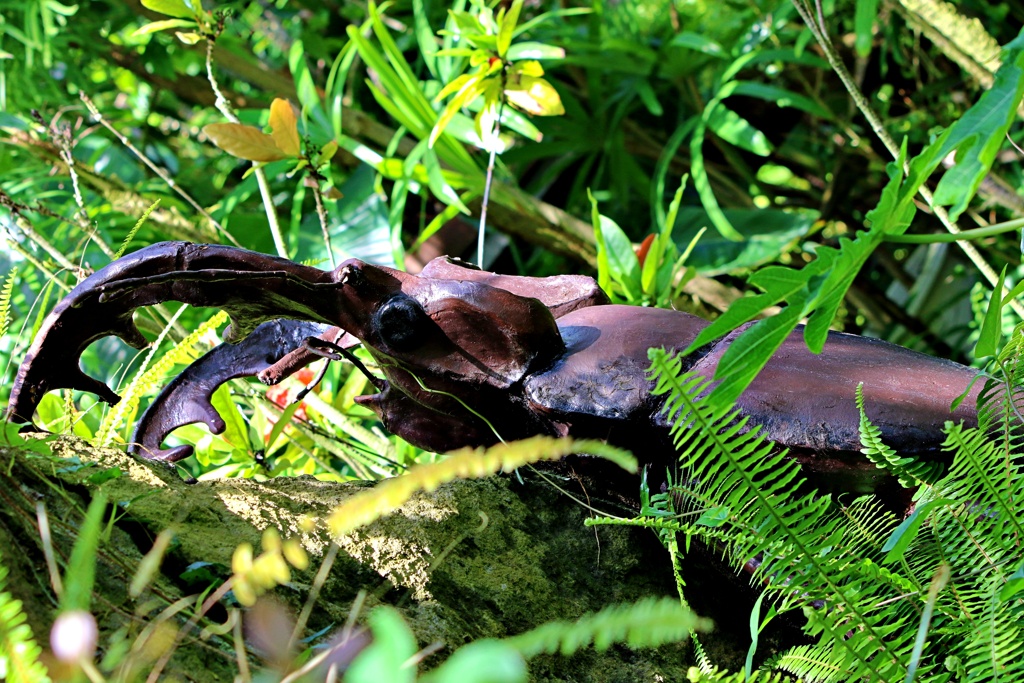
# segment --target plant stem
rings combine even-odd
[[[288,254],[274,204],[271,190],[264,169],[254,163],[253,171],[259,187],[268,221],[268,225],[278,255],[284,258],[288,258]],[[220,89],[213,70],[213,50],[214,42],[213,38],[207,38],[206,62],[207,78],[216,97],[215,106],[230,122],[239,124],[240,120],[234,112],[229,102]]]
[[[890,153],[894,159],[899,157],[900,149],[885,128],[883,122],[860,91],[828,36],[823,23],[813,16],[811,10],[803,0],[792,0],[795,7],[821,47],[831,67],[843,83],[858,109],[868,122],[869,126]],[[991,285],[998,283],[998,275],[972,243],[957,239],[953,239]],[[962,232],[943,207],[935,204],[933,195],[927,186],[923,185],[917,190],[930,207],[934,214],[950,233],[957,235]],[[1011,300],[1010,305],[1018,316],[1024,319],[1024,304]],[[822,18],[820,10],[817,17]]]
[[[117,138],[122,145],[130,151],[173,190],[180,196],[223,235],[236,246],[240,246],[228,232],[193,198],[179,186],[176,182],[166,171],[155,164],[144,154],[132,144],[130,140],[114,127],[105,119],[96,106],[83,91],[79,96],[94,118]]]
[[[882,238],[884,242],[899,243],[920,244],[947,243],[978,239],[1014,231],[1024,228],[1024,217],[980,228],[944,234],[917,234],[887,235]]]
[[[493,172],[500,132],[501,120],[505,104],[502,98],[498,108],[498,113],[493,130],[494,137],[490,151],[482,200],[481,213],[479,224],[477,259],[477,266],[484,268],[484,246],[487,212],[491,187],[493,180]]]

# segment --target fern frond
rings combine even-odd
[[[17,270],[15,267],[8,275],[0,291],[0,337],[6,335],[11,321],[11,302],[13,295],[13,290],[14,284],[17,278]]]
[[[431,491],[443,484],[456,479],[481,478],[503,471],[510,472],[519,467],[545,460],[558,460],[570,454],[583,452],[605,458],[632,472],[637,471],[636,459],[628,452],[600,441],[538,436],[519,441],[499,444],[486,448],[465,448],[455,451],[442,461],[413,467],[405,474],[382,482],[370,490],[358,493],[334,509],[327,520],[334,536],[342,536],[397,509],[419,491]]]
[[[0,667],[4,672],[7,680],[13,683],[49,683],[50,679],[46,669],[39,660],[41,649],[35,641],[30,628],[27,624],[21,601],[14,599],[6,589],[8,570],[0,556]]]
[[[721,507],[728,510],[728,555],[738,565],[756,556],[763,558],[756,574],[781,600],[782,609],[803,606],[814,616],[809,626],[812,634],[839,634],[831,643],[850,680],[862,678],[884,681],[902,678],[905,671],[904,655],[912,648],[913,631],[905,633],[906,614],[892,622],[891,612],[879,607],[879,595],[891,595],[889,586],[868,585],[860,568],[865,560],[872,561],[892,520],[874,520],[881,512],[872,506],[858,510],[855,528],[837,512],[831,499],[803,491],[798,463],[787,458],[785,451],[769,443],[735,408],[712,406],[700,399],[710,386],[701,376],[680,373],[681,360],[664,350],[652,349],[650,355],[657,393],[666,395],[665,410],[675,423],[672,431],[686,479],[701,483],[690,494],[699,497],[706,508]]]
[[[859,383],[856,389],[856,402],[860,417],[859,430],[862,447],[861,451],[877,468],[886,470],[895,476],[904,488],[912,488],[927,482],[934,482],[942,473],[942,463],[926,462],[914,457],[901,457],[882,441],[881,430],[867,419],[863,394],[863,384]]]
[[[693,630],[709,630],[712,622],[698,617],[673,598],[646,598],[631,604],[611,606],[573,621],[551,622],[504,641],[519,651],[526,659],[543,653],[569,655],[592,644],[596,650],[603,651],[616,643],[624,643],[631,647],[655,647],[667,643],[685,640]]]
[[[158,198],[145,210],[136,223],[126,236],[122,244],[111,260],[116,260],[122,256],[125,252],[136,234],[149,218],[152,213],[158,206],[161,200]]]
[[[198,347],[203,337],[228,321],[228,314],[223,311],[219,312],[201,325],[157,360],[150,368],[149,365],[161,343],[177,318],[177,313],[163,330],[153,344],[142,365],[124,392],[121,401],[106,415],[97,432],[96,440],[100,446],[109,446],[113,441],[114,435],[123,423],[131,422],[142,396],[160,387],[166,380],[175,364],[185,364],[199,356]],[[184,310],[183,306],[178,313]]]

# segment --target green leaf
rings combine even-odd
[[[707,121],[707,127],[727,142],[762,157],[768,156],[772,150],[772,146],[765,135],[722,103],[712,109]]]
[[[436,153],[433,149],[428,149],[423,158],[423,164],[426,170],[428,178],[428,185],[433,194],[447,205],[456,206],[464,215],[470,215],[471,213],[451,186],[443,177],[441,166]]]
[[[413,683],[416,677],[415,667],[405,665],[416,652],[416,642],[412,632],[395,608],[388,606],[379,606],[369,614],[368,623],[374,639],[352,662],[345,674],[345,683]]]
[[[602,288],[609,288],[612,279],[624,289],[627,299],[636,299],[640,293],[640,268],[631,242],[619,226],[611,219],[599,214],[596,201],[591,194],[592,216],[597,244],[599,284]]]
[[[545,59],[554,60],[563,59],[565,56],[565,49],[560,47],[537,42],[526,41],[512,45],[508,50],[505,58],[509,61],[514,61],[529,59],[534,60]]]
[[[433,147],[451,120],[463,107],[482,93],[487,86],[486,79],[475,74],[464,82],[461,88],[449,102],[439,116],[431,131],[428,144]]]
[[[999,343],[1001,339],[1002,308],[1003,304],[1002,294],[1006,271],[1005,264],[992,291],[980,331],[974,354],[975,358],[981,358],[989,356],[995,356],[999,350]]]
[[[813,279],[808,282],[811,295],[810,305],[816,309],[804,329],[804,338],[809,349],[814,353],[821,353],[827,338],[829,329],[842,302],[854,279],[881,241],[881,235],[873,231],[860,233],[856,240],[840,239],[841,248],[837,251],[827,247],[818,247],[818,259],[828,258],[830,252],[834,254],[829,272],[819,280]]]
[[[878,13],[879,0],[856,0],[856,4],[854,24],[855,28],[855,49],[858,56],[865,58],[870,55],[873,39],[873,26]]]
[[[712,276],[735,272],[742,269],[752,269],[775,261],[792,245],[810,233],[819,215],[815,211],[791,212],[776,209],[748,210],[725,210],[728,220],[744,241],[729,240],[719,234],[706,235],[694,249],[686,263],[705,275]],[[699,207],[684,207],[679,212],[675,241],[678,246],[683,247],[710,221],[707,213]]]
[[[513,35],[514,30],[517,24],[523,3],[523,0],[513,0],[510,8],[501,18],[496,43],[498,58],[506,59]]]
[[[231,398],[229,387],[225,384],[219,387],[213,394],[211,398],[211,403],[225,423],[224,432],[220,435],[223,440],[234,448],[244,450],[249,446],[248,431],[246,424],[237,406]]]
[[[769,266],[759,270],[748,279],[751,284],[765,290],[762,294],[743,297],[733,302],[727,310],[707,327],[701,331],[684,353],[691,353],[702,346],[726,334],[732,330],[752,320],[765,309],[791,297],[806,287],[808,273],[781,266]]]
[[[141,4],[148,9],[161,14],[179,18],[194,18],[195,12],[182,0],[141,0]]]
[[[996,73],[994,85],[951,127],[951,136],[938,155],[940,160],[957,147],[956,164],[944,174],[935,191],[934,200],[937,204],[950,206],[949,213],[951,220],[955,221],[965,209],[994,162],[1010,127],[1017,119],[1017,110],[1024,92],[1024,31],[1006,47],[1003,64]]]
[[[510,84],[504,91],[504,95],[509,103],[518,108],[531,114],[539,116],[558,116],[565,113],[559,94],[549,82],[542,78],[523,75],[516,84]]]
[[[195,27],[196,23],[195,21],[180,19],[169,19],[149,23],[142,26],[133,32],[132,36],[140,36],[168,29],[178,28]]]
[[[747,96],[773,103],[780,107],[789,107],[799,109],[813,115],[830,121],[835,118],[831,111],[815,100],[778,86],[762,83],[746,81],[732,81],[722,88],[719,93],[719,97],[723,99],[727,96]]]
[[[719,361],[714,378],[720,380],[720,384],[713,390],[712,397],[717,405],[725,405],[735,402],[743,391],[795,328],[805,313],[804,306],[792,303],[773,317],[758,321],[734,339]]]
[[[883,563],[890,563],[902,558],[906,550],[916,537],[921,526],[932,510],[938,507],[953,504],[954,501],[944,498],[927,502],[918,506],[913,513],[902,522],[892,533],[882,548],[882,552],[887,553],[883,559]]]
[[[741,241],[742,237],[731,224],[718,203],[711,186],[704,162],[703,145],[708,124],[707,119],[711,116],[707,107],[698,121],[690,141],[691,163],[691,175],[695,189],[712,224],[719,233],[727,239]]]
[[[525,683],[528,679],[528,672],[523,658],[516,649],[507,644],[492,639],[481,639],[459,648],[441,666],[419,678],[422,683]]]
[[[682,47],[694,50],[710,56],[725,58],[727,55],[726,51],[716,42],[701,34],[684,31],[675,35],[669,43],[670,46]]]
[[[699,525],[715,528],[722,526],[729,518],[731,514],[731,508],[727,505],[723,505],[705,509],[695,523]]]
[[[88,611],[90,606],[95,575],[96,561],[100,536],[102,532],[107,500],[106,495],[101,488],[95,492],[79,529],[64,576],[64,591],[61,596],[60,611],[80,610]]]
[[[1024,589],[1024,566],[1022,566],[1007,578],[1006,582],[1001,589],[999,593],[999,600],[1002,602],[1007,602]]]

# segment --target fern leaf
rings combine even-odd
[[[122,244],[111,260],[116,260],[124,254],[136,234],[149,218],[152,213],[159,205],[160,199],[158,198],[145,210],[136,223],[126,236]]]
[[[358,493],[333,510],[328,519],[328,523],[334,536],[342,536],[395,510],[408,500],[418,491],[432,491],[444,483],[461,478],[484,478],[500,471],[509,472],[519,467],[544,460],[556,460],[573,453],[583,452],[608,459],[634,473],[637,468],[636,459],[628,452],[599,441],[538,436],[515,442],[497,444],[489,448],[463,448],[452,453],[443,461],[413,467],[404,475],[383,481],[371,490]]]
[[[11,302],[13,295],[13,290],[14,284],[17,278],[17,269],[12,269],[5,280],[0,293],[0,337],[6,335],[11,321]]]
[[[912,488],[927,482],[934,482],[941,473],[942,467],[940,463],[925,462],[913,457],[901,457],[882,441],[881,430],[867,419],[863,394],[863,384],[858,384],[856,391],[856,402],[860,417],[859,431],[862,446],[861,451],[876,467],[886,470],[895,476],[903,487]]]
[[[50,683],[46,668],[39,661],[41,649],[34,640],[30,628],[27,624],[21,601],[14,599],[6,589],[8,570],[0,558],[0,667],[6,675],[6,680],[16,683]]]
[[[785,451],[766,441],[732,406],[715,406],[701,400],[711,384],[693,373],[681,374],[681,359],[663,350],[650,350],[655,392],[666,395],[665,411],[673,420],[673,433],[686,479],[700,482],[694,493],[705,507],[721,507],[730,511],[725,533],[732,535],[727,550],[733,562],[739,565],[758,555],[763,559],[756,573],[781,599],[783,609],[803,605],[815,618],[808,624],[812,634],[840,634],[832,642],[851,680],[861,678],[884,681],[902,678],[906,670],[902,655],[911,650],[913,633],[902,633],[878,604],[878,590],[867,587],[859,570],[862,559],[850,545],[851,527],[836,511],[829,498],[802,492],[799,465],[785,456]],[[877,532],[885,524],[861,523],[856,533],[869,536],[873,543],[858,542],[876,554],[881,541]],[[814,608],[814,604],[825,604],[826,609]]]
[[[647,598],[632,604],[612,606],[582,617],[572,622],[551,622],[505,641],[527,658],[543,653],[569,655],[591,644],[598,651],[606,650],[615,643],[624,643],[632,647],[656,647],[665,643],[685,640],[693,630],[710,630],[711,622],[696,616],[673,598]]]
[[[227,321],[229,315],[223,311],[219,311],[166,353],[150,367],[148,367],[161,343],[177,318],[177,313],[163,330],[153,344],[141,367],[127,387],[121,400],[106,416],[98,429],[96,438],[99,445],[108,446],[112,443],[115,433],[124,422],[131,422],[142,396],[160,386],[166,379],[175,364],[187,363],[198,356],[197,349],[203,337]],[[183,306],[178,313],[184,310]]]

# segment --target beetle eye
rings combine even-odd
[[[392,298],[379,308],[374,317],[376,331],[387,345],[398,351],[406,351],[410,350],[423,342],[429,328],[430,319],[417,301],[405,296],[397,296]]]

